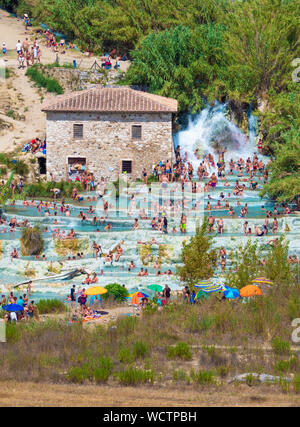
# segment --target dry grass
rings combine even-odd
[[[161,311],[147,311],[139,318],[126,316],[105,325],[95,325],[88,327],[79,323],[68,324],[67,319],[49,320],[43,323],[32,323],[7,327],[7,344],[0,347],[1,380],[11,380],[22,381],[26,378],[38,382],[48,381],[54,383],[70,382],[69,369],[78,367],[78,381],[90,384],[96,377],[93,372],[86,373],[82,368],[94,360],[104,357],[109,358],[113,366],[107,383],[112,386],[117,385],[120,379],[119,373],[131,367],[154,372],[154,384],[164,384],[182,382],[181,378],[188,378],[192,387],[198,382],[199,377],[191,372],[200,372],[202,379],[210,372],[214,375],[210,385],[223,384],[229,378],[240,373],[253,372],[290,376],[300,374],[300,359],[297,351],[290,346],[290,319],[298,309],[299,291],[293,290],[292,297],[286,288],[284,292],[274,291],[270,296],[258,298],[246,304],[227,302],[221,302],[215,298],[194,306],[177,303],[166,307]],[[174,370],[183,370],[186,374],[174,376]],[[174,344],[179,351],[170,351]]]
[[[94,406],[105,407],[138,407],[165,406],[167,401],[168,407],[221,406],[300,406],[300,395],[281,393],[273,386],[263,386],[255,388],[244,385],[228,385],[213,394],[210,388],[200,390],[182,386],[178,388],[173,386],[169,388],[142,386],[138,388],[130,387],[93,386],[50,384],[43,383],[39,384],[29,382],[1,381],[0,386],[0,407],[51,406],[65,407],[74,406],[90,407]]]

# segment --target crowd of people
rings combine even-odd
[[[15,295],[12,290],[7,297],[3,294],[2,294],[0,303],[0,307],[7,311],[4,317],[5,322],[9,322],[14,323],[20,321],[28,321],[32,319],[39,320],[39,312],[38,307],[33,300],[28,300],[31,295],[31,286],[32,282],[29,282],[27,286],[27,293],[20,294],[19,296]]]
[[[44,154],[46,154],[46,139],[43,140],[43,141],[39,138],[35,138],[30,141],[23,146],[23,152],[28,153],[35,154],[41,152]]]

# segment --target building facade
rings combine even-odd
[[[48,180],[52,173],[56,180],[65,179],[74,179],[85,170],[93,172],[97,180],[103,177],[113,179],[117,179],[119,175],[125,172],[133,179],[141,177],[144,166],[150,175],[153,165],[161,161],[174,161],[174,152],[172,134],[172,114],[177,111],[177,101],[172,99],[146,93],[127,88],[96,88],[85,91],[75,92],[69,95],[63,95],[45,101],[41,110],[46,111],[47,125],[46,133],[47,147],[47,157],[46,166]]]

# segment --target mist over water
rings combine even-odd
[[[245,159],[253,155],[256,150],[255,146],[257,125],[257,117],[252,114],[251,110],[249,110],[248,117],[248,136],[227,117],[227,104],[223,103],[215,102],[214,106],[208,106],[204,109],[194,118],[190,116],[187,128],[178,132],[174,137],[174,143],[175,147],[180,146],[182,158],[187,157],[187,160],[191,162],[195,170],[199,166],[199,162],[206,154],[211,153],[215,154],[218,152],[226,151],[225,156],[225,160],[229,161],[231,158],[235,160],[241,157]]]

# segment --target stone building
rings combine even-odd
[[[46,133],[47,145],[47,159],[46,166],[48,180],[52,172],[56,180],[74,178],[86,169],[94,173],[98,181],[102,176],[116,179],[121,173],[126,172],[133,179],[141,177],[144,166],[150,175],[153,165],[162,160],[174,161],[174,152],[172,136],[172,114],[177,111],[177,100],[134,90],[126,87],[102,88],[97,86],[95,88],[49,98],[43,103],[42,110],[46,113],[47,125]]]

